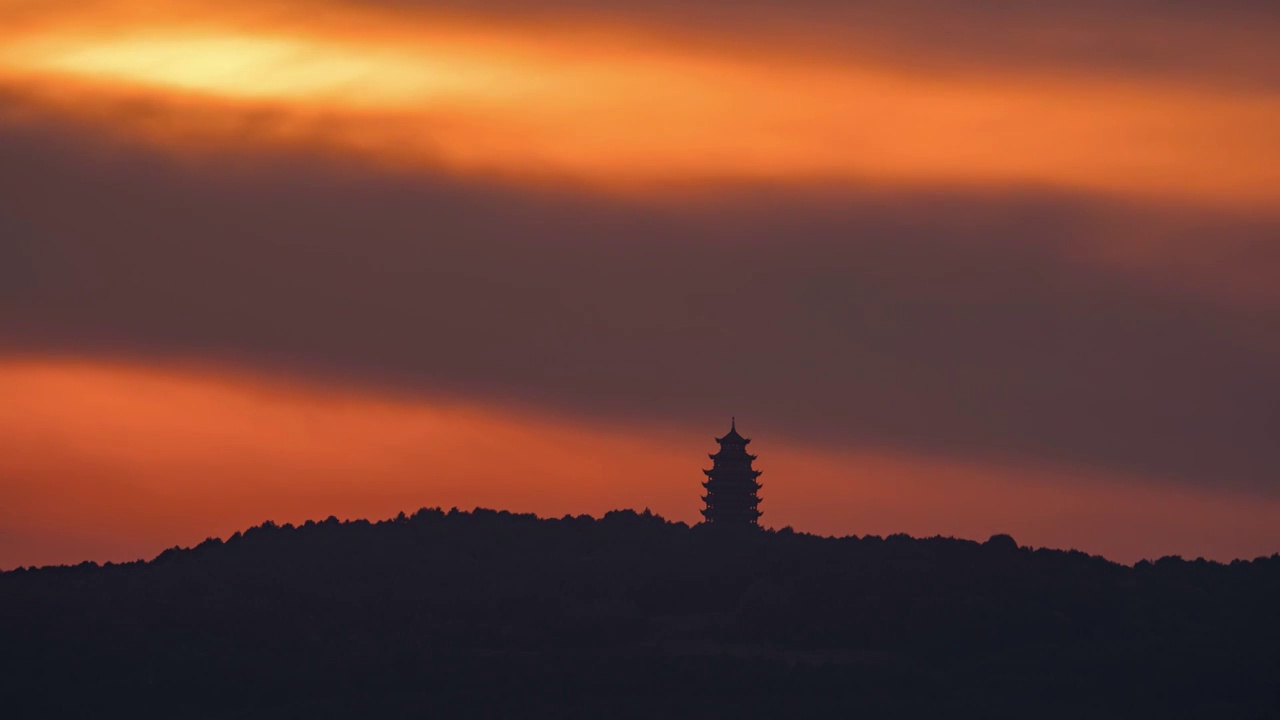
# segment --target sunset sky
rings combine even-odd
[[[652,0],[0,0],[0,566],[131,560],[270,520],[388,516],[425,506],[494,507],[553,516],[647,507],[673,520],[696,521],[706,457],[734,415],[760,457],[764,525],[826,534],[1013,535],[1024,545],[1078,548],[1124,562],[1170,554],[1226,560],[1280,552],[1280,42],[1280,6],[1268,0],[1206,2],[926,0]]]

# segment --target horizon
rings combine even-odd
[[[767,0],[752,3],[594,0],[0,0],[0,568],[132,558],[273,519],[389,516],[408,506],[496,507],[554,517],[641,506],[687,524],[699,519],[703,459],[734,415],[757,444],[764,526],[803,528],[818,535],[1011,536],[1034,547],[1076,548],[1126,564],[1171,555],[1228,561],[1280,552],[1280,132],[1280,11],[1252,0],[1153,8],[1140,3],[1054,0],[1012,10],[1000,2]]]
[[[498,508],[478,507],[463,509],[457,507],[423,506],[410,513],[402,510],[394,516],[377,518],[328,516],[322,519],[313,518],[297,523],[288,522],[280,523],[267,519],[224,537],[210,536],[197,543],[167,547],[151,556],[119,561],[99,561],[88,559],[77,562],[0,568],[0,573],[89,566],[105,568],[123,565],[150,564],[172,552],[187,552],[209,543],[222,544],[236,540],[251,531],[266,529],[290,531],[330,523],[345,525],[362,523],[374,526],[414,520],[420,515],[434,513],[443,516],[490,514],[498,517],[529,518],[539,521],[581,521],[585,518],[593,522],[608,521],[610,515],[630,515],[690,530],[705,523],[691,523],[668,519],[648,509],[618,508],[596,515],[585,513],[576,515],[544,516],[531,512],[514,512]],[[1017,539],[1006,533],[997,533],[985,539],[943,535],[915,536],[907,533],[834,535],[809,532],[789,526],[778,528],[763,526],[757,531],[766,535],[790,534],[822,540],[859,540],[884,541],[898,539],[917,541],[941,540],[983,545],[999,538],[1009,538],[1016,543]],[[1017,544],[1017,549],[1034,552],[1082,553],[1090,557],[1128,568],[1170,559],[1187,562],[1202,562],[1222,566],[1243,562],[1263,561],[1280,558],[1280,551],[1251,558],[1235,558],[1227,562],[1200,557],[1188,558],[1175,554],[1140,559],[1127,563],[1077,549]]]

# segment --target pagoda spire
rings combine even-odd
[[[727,434],[715,441],[721,446],[718,452],[709,456],[713,463],[712,469],[703,471],[707,478],[703,485],[707,492],[703,499],[707,507],[701,511],[707,523],[715,526],[758,527],[758,519],[761,515],[758,506],[761,501],[757,494],[763,486],[756,480],[762,473],[751,466],[757,456],[747,453],[746,446],[752,441],[737,433],[736,418],[731,418],[731,429]]]

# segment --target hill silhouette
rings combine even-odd
[[[0,574],[0,708],[4,717],[520,717],[792,717],[796,716],[1118,718],[1266,718],[1280,715],[1280,555],[1225,564],[1169,558],[1129,567],[1078,552],[1021,548],[1007,535],[984,542],[909,536],[825,538],[785,530],[727,533],[630,511],[549,520],[504,512],[425,509],[382,522],[328,520],[296,527],[269,523],[188,549],[169,549],[150,562],[27,569]]]

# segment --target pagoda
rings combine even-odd
[[[709,456],[713,462],[712,470],[702,470],[708,479],[702,484],[708,493],[702,498],[707,506],[701,511],[707,523],[715,526],[753,528],[758,527],[758,519],[762,513],[756,508],[761,501],[757,495],[762,486],[757,480],[762,473],[751,466],[757,456],[747,453],[746,447],[751,441],[737,433],[735,418],[728,433],[715,441],[721,446],[718,452]]]

